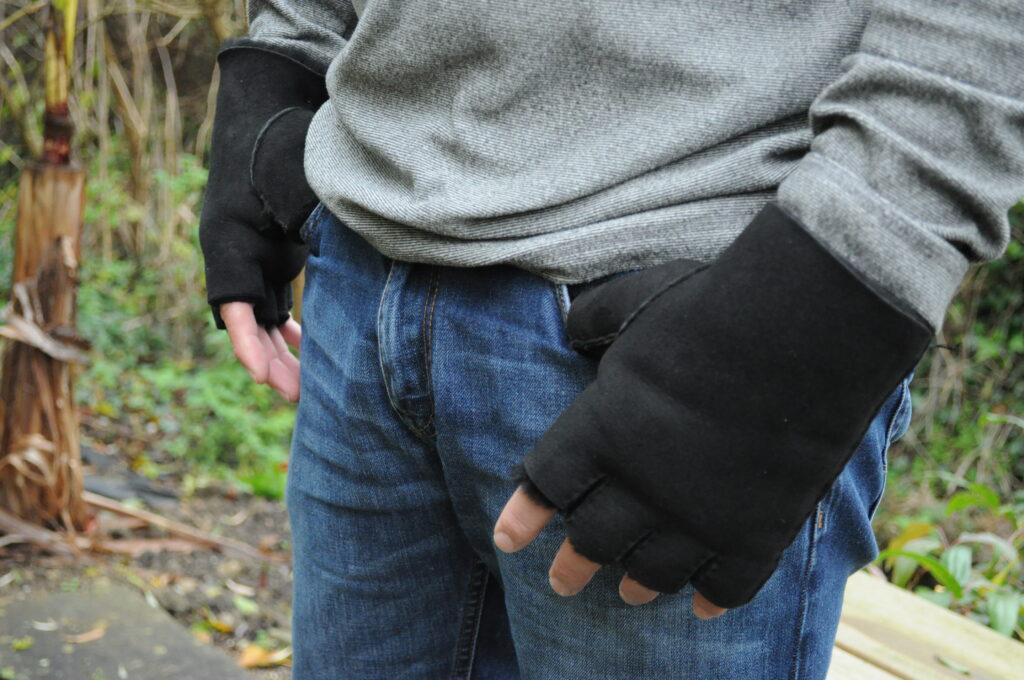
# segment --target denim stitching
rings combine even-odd
[[[309,247],[311,244],[311,239],[315,238],[319,234],[320,218],[325,208],[324,204],[321,202],[316,205],[299,230],[299,239]],[[310,252],[315,256],[319,256],[319,245],[318,243],[315,253],[310,246]]]
[[[388,337],[384,330],[384,317],[387,304],[387,295],[396,263],[392,261],[382,291],[378,310],[377,329],[378,358],[382,374],[385,392],[391,406],[404,420],[410,416],[398,403],[392,389],[390,372],[388,368],[388,361],[386,345]]]
[[[471,675],[489,575],[486,565],[481,560],[475,560],[471,569],[466,599],[463,611],[462,624],[456,646],[451,676],[452,680],[468,680]]]
[[[909,387],[905,378],[900,384],[901,395],[899,403],[893,415],[888,424],[886,431],[886,448],[891,447],[893,443],[893,434],[896,428],[896,424],[902,415],[904,411],[910,396]]]
[[[810,582],[816,562],[817,544],[820,533],[817,528],[816,512],[806,529],[809,533],[809,541],[804,569],[801,578],[799,591],[800,597],[798,608],[798,623],[795,629],[795,641],[792,661],[793,665],[790,675],[791,680],[799,680],[804,659],[804,650],[805,632],[810,605]],[[816,507],[820,510],[821,502]]]
[[[868,519],[873,520],[879,508],[887,486],[888,464],[888,450],[893,444],[893,435],[896,428],[896,424],[901,418],[908,405],[911,401],[909,387],[909,378],[902,380],[899,388],[901,392],[899,403],[887,425],[884,446],[880,454],[880,459],[882,470],[882,482],[880,491],[869,507]]]
[[[430,401],[430,411],[423,425],[423,429],[429,431],[433,429],[433,423],[435,415],[433,396],[432,370],[433,328],[434,311],[439,290],[439,272],[438,268],[432,268],[428,297],[428,303],[425,307],[423,324],[421,332],[424,349],[424,365],[426,388]]]
[[[424,424],[420,425],[417,416],[401,406],[397,397],[393,391],[391,381],[392,375],[388,367],[389,362],[386,348],[387,336],[384,330],[384,317],[388,290],[391,284],[395,267],[398,262],[392,260],[382,291],[378,310],[377,329],[378,358],[382,376],[384,388],[389,404],[398,416],[403,425],[419,438],[429,444],[433,442],[434,433],[431,429],[433,417],[432,413]]]
[[[571,303],[569,297],[568,286],[565,284],[552,283],[552,290],[556,300],[562,321],[563,330],[566,328],[569,310]]]

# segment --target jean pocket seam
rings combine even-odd
[[[313,242],[317,237],[320,231],[319,226],[321,222],[321,216],[325,207],[323,202],[319,202],[314,208],[299,229],[299,239],[308,246],[312,254],[319,255],[319,247],[313,248]]]
[[[563,331],[566,329],[567,325],[569,309],[571,304],[568,285],[563,283],[552,283],[552,290],[555,297],[562,323]]]

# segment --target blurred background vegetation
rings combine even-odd
[[[82,0],[71,99],[77,157],[89,170],[79,314],[79,331],[93,343],[92,358],[77,380],[86,444],[128,458],[136,470],[155,479],[172,470],[183,479],[186,493],[213,480],[273,498],[281,497],[294,411],[266,388],[254,385],[234,359],[226,334],[214,330],[205,300],[197,227],[217,80],[213,59],[220,40],[244,31],[242,0]],[[1009,635],[1023,638],[1024,580],[1024,202],[1012,210],[1013,240],[1004,258],[971,271],[951,309],[937,348],[920,365],[913,387],[915,413],[910,432],[891,453],[887,496],[875,523],[884,552],[878,564],[893,581]],[[7,303],[19,168],[36,156],[40,145],[42,37],[46,3],[38,0],[6,0],[0,7],[0,303]]]

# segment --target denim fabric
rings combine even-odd
[[[294,677],[298,680],[364,678],[824,678],[828,666],[846,578],[878,552],[869,522],[885,485],[885,450],[906,428],[911,412],[906,381],[887,400],[851,461],[784,556],[777,571],[753,602],[712,621],[698,621],[691,613],[692,588],[641,607],[628,607],[616,594],[621,571],[605,568],[579,596],[563,599],[550,590],[546,571],[564,535],[557,519],[532,546],[510,556],[493,549],[492,526],[513,489],[509,474],[549,425],[594,375],[595,363],[570,349],[563,330],[569,290],[509,266],[463,269],[402,263],[384,257],[321,207],[304,227],[311,248],[303,307],[302,388],[287,491],[294,543]]]

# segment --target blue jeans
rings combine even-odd
[[[570,349],[564,334],[568,289],[512,267],[461,269],[396,262],[385,258],[321,206],[305,225],[311,249],[303,306],[302,387],[287,490],[294,549],[294,674],[295,680],[401,678],[823,678],[828,667],[846,578],[878,553],[869,521],[884,488],[886,448],[907,428],[911,404],[905,382],[886,401],[853,458],[785,554],[778,569],[753,602],[713,621],[698,621],[691,613],[692,588],[637,608],[623,604],[616,592],[621,570],[606,567],[580,595],[563,599],[550,590],[546,571],[565,533],[557,520],[530,547],[510,556],[494,550],[491,538],[494,522],[513,489],[509,474],[546,429],[594,375],[595,363]]]

